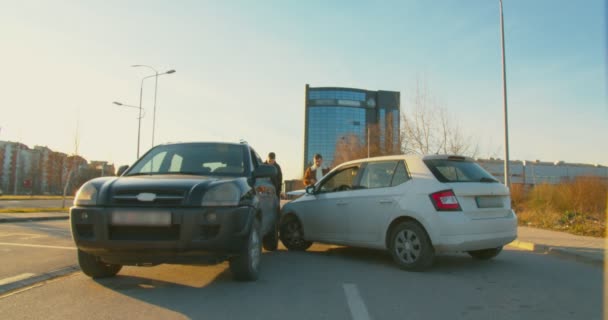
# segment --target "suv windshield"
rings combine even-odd
[[[177,144],[157,146],[144,155],[126,174],[126,176],[141,175],[168,174],[216,175],[231,176],[243,176],[246,172],[245,152],[243,145],[215,143],[187,143],[185,144]]]
[[[476,163],[472,161],[449,159],[429,159],[423,161],[440,182],[492,182],[490,183],[498,182],[495,178]]]

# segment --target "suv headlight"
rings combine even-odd
[[[74,203],[75,206],[92,206],[97,204],[97,200],[98,192],[97,188],[91,182],[87,182],[80,188],[75,198]]]
[[[232,183],[223,183],[209,189],[204,195],[202,201],[202,206],[238,206],[241,196],[241,190],[236,184]]]

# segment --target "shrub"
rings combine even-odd
[[[573,180],[554,185],[546,184],[537,185],[527,190],[522,186],[513,186],[511,191],[514,210],[518,213],[521,224],[545,228],[561,230],[584,235],[604,236],[606,232],[606,217],[608,197],[608,182],[597,177],[580,177]]]

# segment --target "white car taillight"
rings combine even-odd
[[[445,190],[430,194],[431,200],[437,211],[461,211],[461,208],[457,199],[453,191],[451,190]]]

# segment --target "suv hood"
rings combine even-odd
[[[149,204],[162,205],[162,204],[175,206],[186,205],[194,202],[198,199],[199,204],[203,193],[209,188],[211,184],[217,181],[222,180],[235,179],[227,177],[218,177],[190,175],[151,175],[149,176],[125,176],[112,178],[104,181],[99,187],[99,195],[98,200],[100,205],[137,205],[139,206]],[[157,200],[153,202],[138,201],[137,196],[143,193],[154,194]]]

